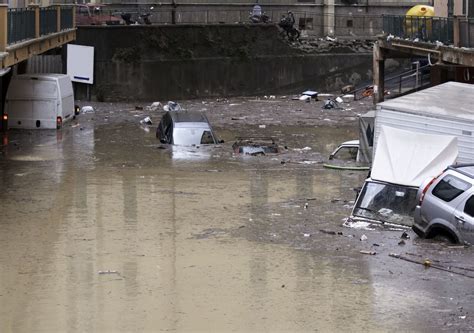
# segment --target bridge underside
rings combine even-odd
[[[378,37],[378,40],[374,47],[374,89],[374,104],[384,101],[384,60],[391,58],[408,58],[421,57],[425,58],[429,61],[431,68],[431,81],[433,85],[439,84],[451,80],[474,84],[474,50],[464,48],[441,45],[437,45],[433,43],[417,42],[408,40],[398,39],[387,40],[386,36]],[[449,71],[453,72],[450,74],[446,73]]]
[[[7,68],[26,60],[31,57],[45,52],[52,49],[59,47],[75,40],[76,36],[76,29],[70,29],[37,38],[7,46],[6,51],[1,53],[0,54],[0,59],[1,69]]]

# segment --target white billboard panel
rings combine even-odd
[[[70,77],[72,82],[79,82],[89,84],[93,84],[94,64],[94,47],[79,45],[71,44],[67,44],[67,73]]]

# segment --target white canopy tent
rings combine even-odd
[[[455,162],[458,154],[457,142],[457,138],[453,136],[427,134],[402,130],[386,126],[381,126],[381,132],[377,143],[376,152],[372,167],[371,178],[375,180],[384,181],[390,183],[417,187],[421,185],[423,181],[430,177],[435,177],[441,173],[445,168]]]

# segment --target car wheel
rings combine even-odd
[[[449,235],[448,235],[445,233],[439,233],[432,237],[432,239],[438,242],[451,244],[452,243],[456,243],[454,239]]]

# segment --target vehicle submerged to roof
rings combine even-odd
[[[352,141],[347,141],[342,143],[330,154],[329,159],[330,160],[334,159],[349,160],[356,160],[358,155],[359,149],[359,140],[350,140]]]
[[[218,140],[212,129],[206,116],[202,112],[180,111],[171,111],[164,114],[157,128],[156,137],[164,144],[168,144],[188,146],[206,144],[216,144],[222,142]]]
[[[237,154],[249,155],[253,156],[271,154],[276,154],[280,152],[279,147],[274,138],[268,137],[238,137],[236,142],[232,146],[234,153]]]

